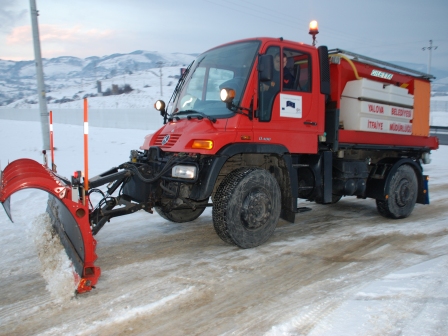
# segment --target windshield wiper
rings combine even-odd
[[[189,109],[191,110],[186,110],[177,112],[176,115],[185,114],[199,114],[200,116],[201,117],[197,116],[198,120],[201,120],[202,118],[206,118],[210,120],[211,122],[216,123],[216,118],[209,116],[202,112]],[[187,115],[188,120],[189,119],[193,116],[190,115]],[[173,117],[175,117],[174,115]]]
[[[184,84],[188,74],[194,62],[194,61],[189,64],[189,65],[181,76],[176,86],[170,99],[168,103],[168,106],[172,101],[174,102],[181,90]]]

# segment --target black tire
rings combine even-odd
[[[342,197],[343,196],[339,195],[332,194],[332,204],[334,204],[338,202],[339,202]]]
[[[281,192],[278,184],[275,178],[266,170],[254,167],[250,168],[245,167],[235,170],[226,176],[216,191],[214,198],[214,204],[212,213],[214,226],[215,230],[220,238],[227,243],[234,244],[242,248],[250,248],[255,247],[264,243],[271,237],[276,227],[280,215],[281,205]]]
[[[204,211],[206,207],[197,207],[195,210],[191,209],[176,209],[168,211],[163,209],[162,207],[154,207],[155,211],[163,218],[172,222],[180,223],[189,222],[194,220],[198,218]],[[204,205],[208,203],[206,202],[204,202]]]
[[[338,202],[339,202],[342,197],[343,196],[339,195],[332,194],[332,199],[331,203],[324,203],[327,204],[334,204]],[[318,204],[324,204],[321,198],[320,199],[316,199],[315,202]]]
[[[378,212],[383,216],[387,218],[398,219],[408,217],[413,210],[416,203],[418,191],[418,184],[416,175],[414,169],[408,165],[402,165],[397,170],[392,177],[389,187],[387,200],[376,200],[377,208]]]

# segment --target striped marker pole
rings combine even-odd
[[[88,175],[88,101],[86,97],[84,100],[84,189],[86,192],[89,188]]]
[[[53,132],[53,115],[52,111],[49,112],[50,124],[50,149],[51,153],[52,171],[55,172],[56,172],[56,166],[54,162],[54,151]]]
[[[89,187],[88,178],[88,103],[87,98],[84,98],[84,188],[82,188],[82,203],[85,207],[86,203],[86,191],[87,191]]]

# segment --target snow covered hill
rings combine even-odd
[[[96,81],[107,82],[101,85],[105,92],[109,87],[109,82],[119,81],[118,85],[128,84],[132,86],[130,82],[122,83],[127,76],[128,82],[132,75],[136,74],[140,77],[139,82],[144,77],[158,76],[160,67],[176,68],[179,75],[179,68],[185,67],[194,60],[196,55],[177,53],[163,53],[138,50],[128,54],[114,54],[101,57],[89,57],[84,59],[68,56],[43,60],[46,90],[49,103],[62,99],[65,95],[65,101],[81,99],[83,95],[98,93]],[[5,106],[16,103],[21,105],[37,103],[36,88],[36,71],[34,61],[19,61],[19,62],[0,60],[0,106]],[[148,81],[145,85],[151,85]]]
[[[128,54],[113,54],[100,57],[94,56],[83,59],[75,57],[66,56],[43,60],[48,109],[74,109],[82,108],[82,98],[89,97],[89,107],[99,109],[122,108],[151,108],[157,99],[169,100],[179,77],[181,68],[187,66],[198,56],[194,54],[170,53],[160,53],[156,51],[146,51],[138,50]],[[30,108],[38,108],[36,73],[34,61],[15,61],[0,60],[0,107],[17,109]],[[437,78],[432,84],[433,96],[446,96],[448,89],[448,72],[434,69],[433,73]],[[402,66],[425,72],[425,66],[421,64],[391,62]],[[107,95],[119,90],[124,90],[127,85],[130,90],[127,94],[115,95]]]

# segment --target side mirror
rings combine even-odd
[[[321,72],[320,70],[320,81],[321,93],[327,95],[328,97],[331,93],[330,76],[330,68],[328,54],[328,48],[325,46],[319,46],[318,49],[319,59]]]
[[[258,64],[259,78],[260,82],[267,82],[272,81],[273,75],[273,56],[271,55],[261,55],[258,60]]]

